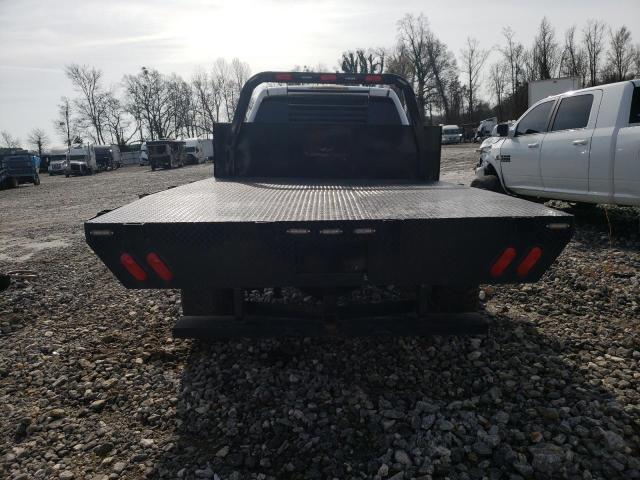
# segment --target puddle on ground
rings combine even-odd
[[[67,242],[62,240],[57,237],[46,237],[37,240],[21,237],[2,238],[0,235],[0,261],[16,263],[24,262],[30,259],[36,254],[43,251],[51,249],[65,248],[71,245]]]

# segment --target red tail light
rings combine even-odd
[[[516,251],[513,247],[509,247],[504,250],[500,256],[494,263],[491,267],[490,272],[491,276],[495,278],[500,277],[513,261],[516,256]]]
[[[365,80],[366,83],[382,83],[382,76],[380,75],[366,75]]]
[[[140,281],[146,280],[147,276],[146,272],[142,268],[135,260],[131,255],[127,253],[123,253],[120,257],[120,261],[123,266],[135,280]]]
[[[276,82],[277,81],[290,81],[293,79],[293,75],[289,73],[279,73],[275,75]]]
[[[526,256],[522,262],[518,265],[517,272],[518,276],[523,277],[527,275],[533,268],[537,263],[541,257],[543,253],[541,247],[533,247]]]
[[[337,75],[333,74],[321,74],[320,77],[320,81],[323,82],[336,82],[337,80]]]
[[[162,280],[167,281],[172,280],[173,276],[172,272],[169,269],[164,262],[160,259],[158,255],[154,253],[149,253],[146,258],[148,264],[153,270]]]

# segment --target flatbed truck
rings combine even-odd
[[[242,89],[232,124],[218,125],[214,134],[215,164],[214,177],[147,196],[85,222],[86,241],[125,287],[137,289],[181,289],[183,315],[172,331],[176,337],[250,337],[288,334],[311,335],[341,332],[348,334],[421,334],[476,331],[483,328],[478,311],[478,284],[536,282],[566,246],[573,232],[573,216],[539,204],[491,192],[439,181],[441,128],[424,126],[411,85],[397,75],[265,72],[250,78]],[[353,305],[339,301],[339,294],[368,285],[395,286],[408,294],[401,302]],[[248,301],[246,290],[288,287],[300,288],[318,301],[310,307]],[[249,107],[254,90],[265,83],[285,85],[263,89]]]

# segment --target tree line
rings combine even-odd
[[[598,20],[590,20],[581,28],[572,26],[560,37],[546,17],[542,19],[530,47],[517,40],[515,31],[509,27],[502,29],[503,44],[483,49],[477,39],[468,37],[463,48],[456,55],[441,41],[431,27],[426,16],[407,14],[398,21],[396,43],[392,47],[360,48],[343,52],[338,61],[341,71],[348,73],[397,73],[409,79],[413,84],[419,106],[427,123],[473,123],[491,115],[497,115],[501,120],[516,119],[527,109],[527,84],[532,81],[561,77],[577,77],[583,87],[620,81],[640,76],[640,44],[634,46],[630,30],[624,25],[615,29]],[[498,58],[491,64],[487,63],[492,53]],[[492,105],[481,98],[488,96],[492,100]]]
[[[348,73],[394,73],[404,76],[412,82],[419,106],[427,123],[475,123],[484,118],[495,115],[501,120],[516,119],[527,109],[527,84],[532,81],[567,76],[578,78],[583,87],[640,77],[640,44],[634,46],[630,30],[624,25],[615,29],[598,20],[590,20],[583,27],[571,26],[560,36],[546,17],[542,19],[529,47],[517,39],[516,32],[508,26],[502,30],[503,42],[499,45],[483,47],[478,39],[468,37],[457,55],[434,32],[425,15],[406,14],[397,23],[396,42],[392,47],[358,48],[343,52],[333,70]],[[138,73],[125,75],[117,85],[105,86],[103,71],[93,66],[70,64],[63,70],[77,92],[74,98],[61,97],[53,126],[66,145],[81,142],[126,145],[132,142],[174,137],[194,137],[212,133],[215,124],[232,118],[241,88],[251,73],[249,65],[236,58],[230,61],[220,58],[209,69],[200,69],[188,81],[174,73],[168,75],[152,68],[142,67]],[[41,153],[50,140],[43,129],[37,128],[30,132],[27,141],[30,146]],[[7,132],[0,132],[0,145],[16,149],[22,142]],[[313,67],[295,65],[292,70],[329,70],[325,65]]]

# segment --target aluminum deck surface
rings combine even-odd
[[[536,217],[564,217],[569,215],[541,205],[509,196],[442,182],[420,183],[402,182],[314,180],[286,179],[259,179],[225,180],[210,178],[153,194],[90,220],[91,224],[138,223],[243,222],[402,220],[461,218],[473,217],[482,218],[509,217],[525,218]]]

